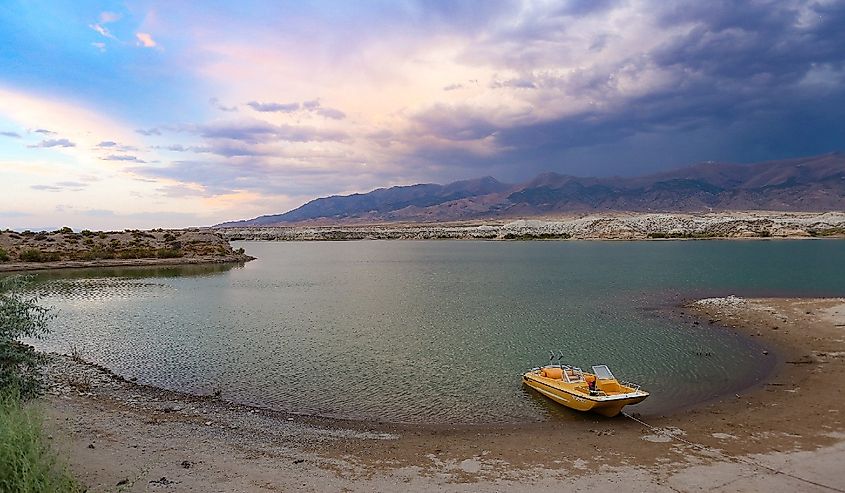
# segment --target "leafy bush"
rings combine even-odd
[[[10,259],[6,250],[2,248],[0,248],[0,261],[7,261]]]
[[[16,277],[0,279],[0,392],[17,391],[22,397],[27,398],[37,394],[41,385],[38,369],[41,359],[32,347],[19,342],[23,337],[42,338],[49,332],[47,324],[52,317],[48,310],[37,303],[37,296],[23,294],[26,278]]]
[[[27,262],[42,262],[42,252],[37,249],[31,248],[21,251],[20,256],[20,260]]]
[[[58,230],[57,232],[63,234],[73,234],[73,232],[72,228],[65,226]]]
[[[156,251],[156,256],[159,258],[178,258],[183,256],[183,252],[181,250],[168,248],[161,248]]]
[[[33,248],[23,250],[20,254],[20,260],[27,262],[41,262],[56,261],[61,259],[61,255],[57,252],[42,252],[41,250]]]

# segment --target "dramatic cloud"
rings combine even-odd
[[[27,146],[33,148],[46,148],[61,147],[65,148],[70,147],[74,147],[77,145],[73,142],[72,142],[65,138],[60,139],[49,139],[43,140],[37,144]]]
[[[22,145],[17,132],[1,132],[0,150],[15,161],[0,160],[5,179],[13,174],[10,189],[23,189],[69,169],[122,184],[91,186],[72,200],[85,199],[93,210],[135,193],[150,210],[189,210],[213,216],[247,215],[244,207],[295,206],[293,198],[359,191],[411,182],[442,182],[491,174],[505,181],[519,181],[546,170],[579,175],[635,175],[704,160],[755,161],[824,153],[845,148],[845,49],[845,2],[832,0],[726,2],[622,0],[501,1],[363,3],[350,10],[319,2],[283,6],[260,0],[239,12],[212,4],[199,10],[181,1],[114,7],[112,12],[57,0],[48,13],[25,1],[11,4],[0,33],[0,41],[13,59],[28,61],[0,74],[0,123],[10,130],[50,127],[28,131],[22,138],[43,141],[30,147]],[[17,209],[25,197],[0,203],[0,209]],[[60,19],[87,18],[81,31]],[[40,152],[41,147],[65,148],[61,153]],[[30,157],[26,171],[17,164]]]

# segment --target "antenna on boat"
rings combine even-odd
[[[561,365],[563,364],[562,361],[563,361],[564,353],[562,350],[559,350],[558,360]]]
[[[555,358],[555,354],[554,351],[549,350],[550,355],[549,362],[551,363],[554,359]]]

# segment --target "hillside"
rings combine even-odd
[[[504,184],[491,177],[457,182],[446,185],[424,184],[378,189],[368,193],[319,198],[289,212],[263,216],[248,220],[223,223],[217,227],[245,227],[302,224],[318,225],[389,222],[439,222],[497,218],[538,217],[571,213],[614,212],[698,212],[748,210],[793,211],[845,211],[845,155],[837,152],[811,157],[743,165],[709,162],[642,177],[581,177],[544,173],[525,183],[516,185]]]

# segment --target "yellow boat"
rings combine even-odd
[[[619,382],[605,365],[592,366],[592,374],[574,366],[560,364],[535,368],[523,374],[523,383],[536,390],[545,396],[565,406],[580,411],[592,411],[610,417],[618,415],[624,406],[639,403],[649,396],[648,392],[642,391],[638,385],[627,382]]]

